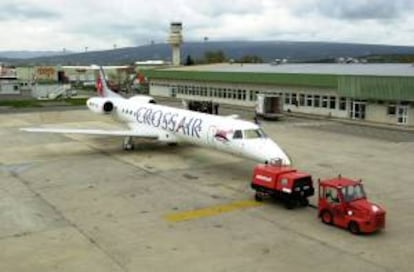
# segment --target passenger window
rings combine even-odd
[[[233,135],[233,139],[242,139],[242,134],[241,130],[236,130]]]

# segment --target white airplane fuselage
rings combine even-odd
[[[232,118],[208,114],[166,106],[150,103],[154,100],[148,96],[136,96],[129,99],[117,97],[96,97],[90,98],[87,102],[88,107],[94,112],[105,113],[103,110],[105,103],[111,103],[112,110],[106,113],[113,116],[120,121],[126,123],[132,131],[153,137],[162,142],[175,143],[186,142],[205,147],[213,148],[222,151],[240,156],[264,163],[268,163],[279,160],[285,165],[290,165],[291,161],[284,151],[271,139],[264,134],[260,127],[253,123]]]

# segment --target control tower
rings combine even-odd
[[[170,25],[170,33],[168,38],[168,42],[172,47],[172,63],[175,67],[180,65],[181,58],[180,53],[180,47],[182,43],[183,40],[181,30],[182,32],[182,23],[180,22],[172,22]]]

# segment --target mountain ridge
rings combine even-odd
[[[332,59],[340,57],[362,57],[376,55],[414,55],[414,46],[404,46],[346,43],[318,42],[270,41],[209,41],[205,42],[186,42],[182,44],[181,56],[183,61],[190,55],[194,59],[202,59],[206,51],[216,51],[221,50],[227,58],[236,60],[247,55],[254,55],[262,58],[265,62],[269,62],[277,58],[283,59],[285,58],[292,61],[315,61],[323,59]],[[0,51],[0,61],[3,59],[8,62],[15,65],[87,65],[93,63],[100,65],[133,63],[134,61],[153,59],[171,60],[171,50],[170,45],[163,43],[129,47],[98,51],[83,52],[79,53],[73,52],[67,52],[39,51],[35,51],[36,54],[48,52],[52,55],[46,56],[39,56],[27,58],[13,58]]]

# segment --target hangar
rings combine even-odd
[[[151,95],[165,97],[174,97],[178,99],[206,101],[217,103],[250,107],[254,107],[257,93],[276,93],[283,97],[283,110],[297,113],[357,120],[385,124],[392,124],[409,127],[414,125],[414,67],[410,64],[267,64],[253,64],[225,63],[220,64],[188,66],[160,69],[150,69],[143,71],[149,80],[149,90]]]

